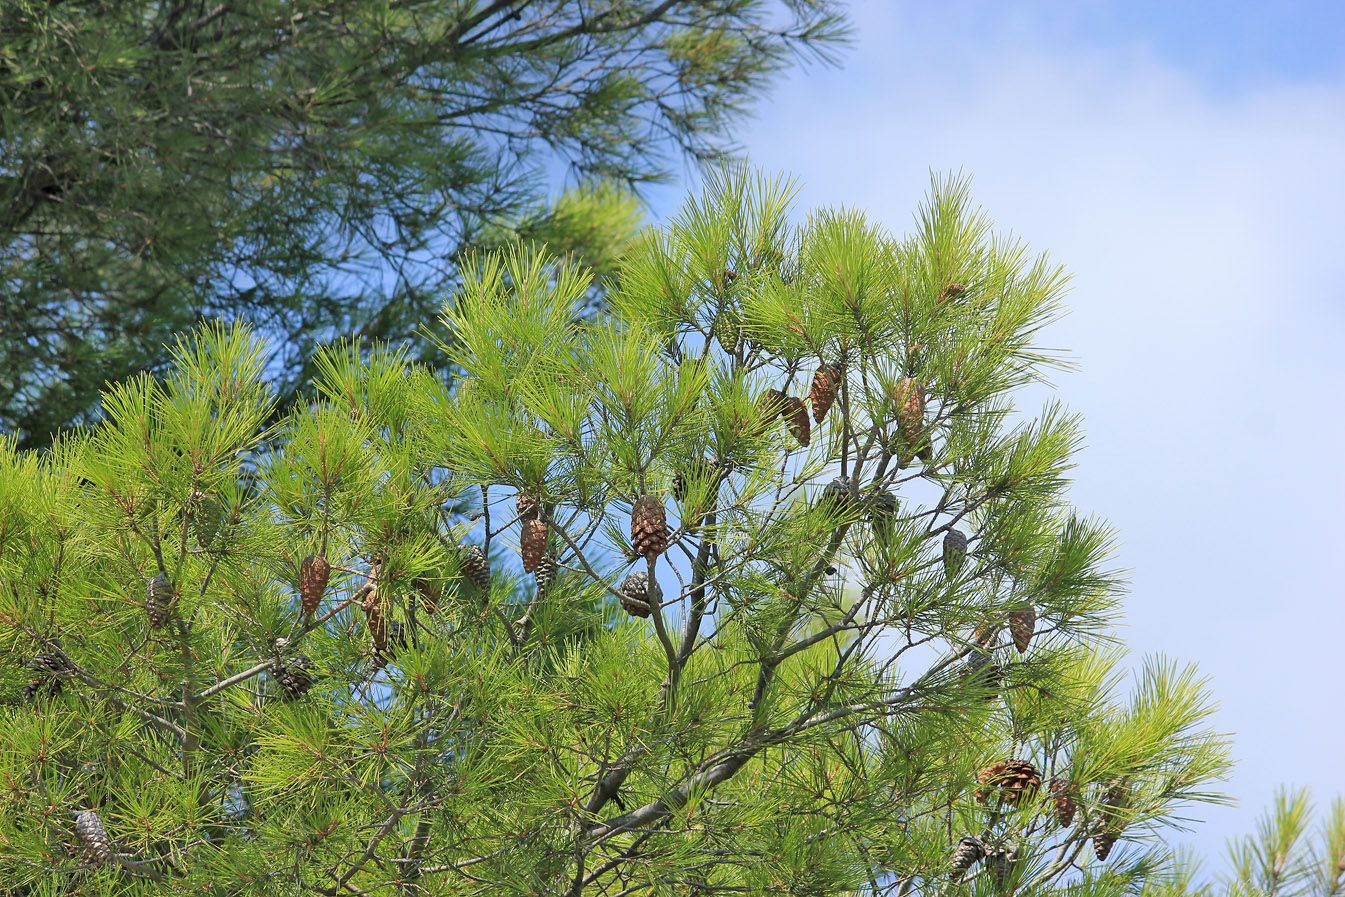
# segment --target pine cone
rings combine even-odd
[[[937,298],[937,303],[941,305],[960,296],[965,292],[966,288],[963,284],[955,283],[948,283],[941,291]]]
[[[558,571],[558,567],[554,558],[548,552],[542,558],[538,564],[536,572],[536,583],[537,595],[539,599],[544,597],[556,580]]]
[[[649,578],[646,571],[634,571],[627,576],[623,582],[620,589],[622,606],[630,615],[643,618],[651,615],[653,609],[650,600]],[[655,581],[653,591],[655,600],[659,600],[662,596]]]
[[[208,548],[215,540],[222,525],[223,511],[218,501],[198,490],[193,492],[189,500],[188,522],[199,545],[203,548]]]
[[[956,529],[949,529],[946,533],[943,541],[942,554],[946,578],[950,580],[955,579],[960,572],[966,556],[968,541],[966,535]]]
[[[965,872],[980,859],[986,855],[986,847],[980,839],[973,836],[963,836],[952,853],[949,876],[950,880],[956,881],[960,880]]]
[[[700,458],[692,458],[683,470],[677,470],[674,475],[671,492],[674,499],[680,503],[686,500],[691,484],[710,479],[716,473],[718,466],[716,462]]]
[[[417,579],[412,583],[420,595],[421,606],[428,616],[432,616],[437,612],[442,595],[442,590],[436,582],[425,579]]]
[[[112,854],[111,843],[101,820],[97,813],[92,810],[87,810],[79,813],[76,819],[74,831],[82,846],[82,860],[84,864],[92,866],[100,865],[111,859]]]
[[[1009,626],[1015,646],[1020,654],[1026,653],[1034,633],[1037,616],[1034,608],[1028,604],[1024,604],[1009,613]]]
[[[1052,779],[1049,786],[1051,799],[1054,805],[1057,821],[1060,827],[1068,827],[1072,823],[1077,807],[1072,795],[1072,783],[1066,778],[1057,777]]]
[[[520,542],[520,549],[524,571],[530,573],[535,571],[546,548],[548,529],[547,524],[539,519],[523,521]]]
[[[58,673],[65,672],[70,669],[64,658],[60,654],[52,653],[38,653],[25,666],[29,669],[42,673]]]
[[[302,653],[286,658],[279,658],[273,662],[271,673],[273,678],[281,688],[288,700],[296,699],[312,689],[313,680],[310,672],[313,666],[311,659]]]
[[[852,478],[843,476],[835,478],[824,488],[819,506],[830,514],[837,515],[845,514],[854,507],[854,498],[851,493],[852,483]]]
[[[461,557],[461,571],[468,581],[484,592],[488,592],[491,587],[491,563],[486,558],[486,554],[479,545],[469,545]],[[546,524],[542,522],[542,542],[546,543]],[[523,528],[523,534],[527,535],[527,528],[530,524],[524,523]],[[523,562],[527,563],[527,555],[526,550],[523,554]],[[530,522],[537,523],[537,519]]]
[[[987,689],[986,701],[990,702],[998,698],[1002,671],[1001,667],[994,661],[990,652],[986,650],[976,650],[971,652],[966,663],[968,682],[977,687]]]
[[[806,408],[802,400],[796,397],[787,397],[783,415],[790,433],[800,446],[809,447],[811,434],[811,426]]]
[[[632,547],[635,554],[644,557],[648,560],[656,558],[666,550],[668,538],[665,509],[658,499],[649,495],[643,495],[634,502],[631,520],[631,531]]]
[[[524,521],[528,521],[537,519],[540,508],[540,504],[536,498],[521,490],[516,493],[515,502],[517,512],[520,520]]]
[[[913,377],[906,377],[899,381],[894,391],[894,398],[897,405],[897,419],[898,431],[905,444],[913,450],[920,444],[925,426],[925,393],[923,385]]]
[[[1018,805],[1022,796],[1026,794],[1028,801],[1034,798],[1041,784],[1040,777],[1035,768],[1029,761],[1016,759],[994,763],[978,772],[978,782],[983,785],[1000,788],[1001,799],[1005,804]],[[984,802],[990,798],[992,792],[987,788],[978,788],[975,795],[978,802]]]
[[[876,526],[890,526],[896,517],[898,509],[898,501],[895,495],[889,491],[873,493],[871,501],[870,522]]]
[[[1125,824],[1122,814],[1128,803],[1128,781],[1123,779],[1113,785],[1105,792],[1099,805],[1099,816],[1094,836],[1094,850],[1099,861],[1105,861],[1124,828]]]
[[[810,395],[813,417],[816,422],[821,423],[834,403],[842,376],[842,369],[837,363],[825,363],[816,372],[813,379]]]
[[[158,573],[151,579],[147,587],[147,611],[151,628],[155,630],[161,629],[167,622],[170,616],[171,606],[174,596],[174,592],[172,584],[164,570],[160,569]]]
[[[787,398],[780,390],[769,388],[758,398],[757,407],[763,428],[770,425],[786,410]]]
[[[386,652],[388,641],[388,621],[380,598],[378,588],[373,588],[366,596],[361,603],[369,625],[372,645],[375,652],[380,654]]]
[[[317,610],[329,581],[331,567],[324,555],[310,555],[305,557],[301,565],[298,583],[302,614],[311,615]]]
[[[27,684],[23,690],[24,701],[31,703],[44,694],[54,697],[62,693],[63,683],[59,673],[67,672],[70,668],[61,655],[52,653],[38,653],[26,664],[27,668],[39,673],[38,677]]]
[[[1001,846],[987,852],[985,859],[990,875],[997,891],[1003,892],[1008,884],[1010,884],[1015,865],[1018,859],[1018,849]],[[1008,891],[1012,895],[1012,888]]]

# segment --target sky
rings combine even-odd
[[[1235,737],[1236,772],[1224,789],[1240,801],[1236,808],[1199,807],[1204,823],[1180,838],[1219,865],[1225,838],[1250,831],[1279,784],[1311,786],[1319,809],[1345,790],[1345,720],[1341,688],[1345,610],[1339,509],[1345,501],[1345,250],[1345,3],[1086,0],[1050,3],[872,2],[852,4],[857,39],[838,69],[810,68],[781,82],[740,136],[751,164],[801,180],[800,208],[853,205],[895,233],[907,233],[934,171],[970,174],[972,196],[998,224],[1065,265],[1073,274],[1069,316],[1044,332],[1043,343],[1069,349],[1080,371],[1052,376],[1057,395],[1084,418],[1088,446],[1078,455],[1073,499],[1083,511],[1108,518],[1121,534],[1117,564],[1129,571],[1131,586],[1122,632],[1136,658],[1156,652],[1200,665],[1221,705],[1211,724]],[[677,205],[660,196],[654,213],[671,214]]]

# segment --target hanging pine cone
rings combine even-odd
[[[438,583],[425,579],[416,579],[413,584],[420,596],[421,607],[428,616],[432,616],[437,612],[442,595],[442,591]]]
[[[810,399],[814,421],[821,423],[834,403],[842,377],[842,368],[836,363],[827,363],[818,368],[814,376],[810,393]]]
[[[209,548],[217,536],[222,525],[223,510],[218,501],[198,490],[193,492],[189,500],[188,522],[199,545],[203,548]]]
[[[785,409],[782,413],[785,419],[788,430],[801,447],[808,447],[811,439],[811,426],[806,408],[802,400],[796,397],[787,397]]]
[[[1060,827],[1068,827],[1072,822],[1076,812],[1077,806],[1072,794],[1073,789],[1071,781],[1065,778],[1057,777],[1051,780],[1049,787],[1051,800],[1054,806],[1057,822]]]
[[[757,401],[757,407],[763,428],[770,425],[785,411],[788,399],[783,392],[773,388],[768,388]]]
[[[1002,672],[1001,666],[995,663],[991,654],[988,650],[973,650],[966,661],[967,681],[975,687],[988,690],[985,699],[988,703],[998,698]]]
[[[1034,634],[1037,618],[1035,610],[1030,604],[1024,604],[1009,613],[1009,626],[1015,646],[1020,654],[1026,652]]]
[[[1099,861],[1105,861],[1124,828],[1125,821],[1121,816],[1128,803],[1128,782],[1123,779],[1110,787],[1105,793],[1099,805],[1099,817],[1093,841],[1095,853]]]
[[[941,291],[937,298],[937,303],[941,305],[960,296],[965,292],[966,288],[963,284],[955,283],[948,283]]]
[[[536,571],[536,583],[537,595],[539,599],[544,597],[556,580],[558,572],[558,566],[551,554],[547,553],[541,558]]]
[[[648,575],[646,571],[634,571],[626,577],[620,588],[622,606],[630,615],[643,618],[651,615],[652,609]],[[661,593],[655,581],[653,599],[658,601],[661,597]]]
[[[539,519],[523,521],[520,542],[520,550],[524,571],[530,573],[534,572],[546,549],[548,530],[546,523]]]
[[[965,534],[956,529],[949,529],[945,535],[942,547],[942,555],[946,578],[950,580],[955,579],[960,572],[964,562],[967,551],[968,540]]]
[[[849,512],[854,506],[854,497],[851,493],[853,480],[849,477],[840,476],[835,478],[824,488],[820,503],[821,508],[834,515],[840,515]]]
[[[898,432],[904,443],[913,450],[920,444],[925,426],[925,393],[923,385],[913,377],[906,377],[899,381],[894,390],[894,399],[896,403]]]
[[[1000,789],[1000,797],[1004,803],[1016,806],[1025,794],[1029,801],[1034,798],[1040,787],[1040,777],[1034,766],[1028,761],[1020,759],[1012,759],[995,763],[979,771],[978,782],[987,787],[977,789],[975,796],[979,802],[985,802],[992,794],[991,788],[996,787]]]
[[[53,653],[38,653],[24,666],[40,675],[25,686],[23,691],[24,701],[31,702],[44,694],[53,697],[61,694],[63,683],[60,674],[71,669],[61,655]]]
[[[898,501],[895,495],[889,491],[874,492],[871,499],[870,521],[874,525],[880,527],[890,527],[896,517],[898,509]]]
[[[361,603],[369,625],[372,645],[375,653],[386,653],[388,642],[388,620],[377,588],[373,588],[367,594]]]
[[[461,555],[460,562],[460,571],[474,587],[483,592],[488,591],[490,587],[490,571],[489,562],[480,546],[474,545],[468,545]],[[545,541],[545,525],[541,523],[543,545]],[[524,523],[524,533],[526,537],[529,524]],[[526,566],[527,556],[525,545],[524,558]],[[538,523],[538,521],[531,521],[530,523]]]
[[[1018,857],[1018,849],[1000,846],[992,850],[988,850],[985,859],[989,873],[997,891],[1003,893],[1011,880]],[[1011,888],[1008,893],[1013,893]]]
[[[957,881],[979,860],[986,855],[986,847],[980,839],[973,836],[963,836],[955,847],[951,858],[949,876],[950,880]]]
[[[524,521],[528,521],[537,519],[540,509],[540,505],[537,498],[521,490],[516,493],[515,500],[516,509],[520,520]]]
[[[701,458],[693,458],[687,464],[684,469],[675,471],[671,490],[673,498],[680,503],[684,502],[688,496],[690,487],[695,483],[710,479],[716,472],[717,466],[716,462]]]
[[[279,657],[273,662],[271,672],[273,678],[280,687],[288,700],[297,699],[310,690],[313,684],[311,672],[313,665],[310,658],[302,654],[297,654],[291,657]]]
[[[76,818],[74,832],[82,847],[82,862],[90,866],[98,866],[108,861],[112,856],[111,843],[101,820],[97,813],[92,810],[87,810],[79,813]]]
[[[656,558],[666,550],[668,537],[665,510],[661,502],[654,496],[644,495],[636,500],[633,507],[631,521],[631,531],[632,547],[635,554],[650,560]]]
[[[388,624],[388,640],[390,647],[401,649],[406,649],[408,646],[408,631],[407,627],[402,621],[392,620]]]
[[[301,565],[298,583],[302,614],[311,615],[317,610],[329,581],[331,567],[324,555],[310,555],[305,557]]]
[[[156,575],[151,579],[147,587],[147,602],[146,606],[151,629],[157,630],[162,628],[169,619],[174,593],[172,584],[164,570],[160,569]]]

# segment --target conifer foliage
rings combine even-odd
[[[1202,727],[1210,702],[1196,674],[1166,661],[1143,662],[1128,699],[1107,623],[1120,597],[1106,526],[1073,510],[1064,493],[1080,423],[1055,404],[1024,417],[1013,396],[1058,359],[1035,347],[1036,333],[1058,313],[1065,280],[1057,267],[992,230],[959,181],[937,181],[910,237],[894,237],[853,212],[823,211],[792,227],[788,183],[727,169],[665,229],[648,234],[625,258],[605,316],[576,315],[591,282],[585,271],[524,247],[475,260],[445,310],[446,352],[462,375],[454,390],[398,352],[345,342],[315,357],[317,399],[274,424],[259,342],[244,328],[206,328],[178,344],[171,376],[129,380],[105,394],[106,423],[38,455],[0,445],[0,782],[0,876],[10,893],[491,895],[1033,893],[1137,893],[1162,865],[1161,828],[1202,800],[1227,768],[1225,744]],[[998,638],[1025,605],[1036,614],[1029,643]],[[193,507],[219,511],[208,541],[194,535]],[[1098,831],[1117,836],[1104,864],[1088,846]],[[146,617],[147,581],[169,583]],[[327,562],[319,590],[311,557]]]

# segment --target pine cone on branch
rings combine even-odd
[[[769,388],[758,398],[757,407],[763,429],[773,423],[786,409],[788,400],[784,393],[774,388]]]
[[[967,536],[957,529],[949,529],[945,535],[942,547],[942,556],[946,578],[950,580],[955,579],[960,572],[966,556],[968,541]]]
[[[318,608],[329,581],[331,566],[324,555],[310,555],[305,557],[301,565],[298,583],[302,614],[312,615]]]
[[[1051,799],[1054,806],[1057,823],[1062,828],[1071,825],[1077,810],[1077,805],[1074,799],[1072,782],[1068,778],[1056,777],[1051,780],[1049,787]]]
[[[147,587],[147,600],[146,607],[151,629],[156,630],[161,629],[169,620],[174,594],[173,586],[165,571],[161,568],[156,575],[151,579]]]
[[[978,838],[974,836],[963,836],[955,847],[951,857],[950,864],[949,878],[953,881],[959,881],[967,871],[978,861],[986,855],[986,848],[984,843]]]
[[[313,665],[310,658],[302,654],[298,654],[288,657],[279,657],[273,662],[271,673],[273,678],[282,690],[287,700],[297,699],[310,690],[313,684],[311,672]]]
[[[547,552],[539,562],[536,571],[536,594],[539,599],[544,598],[556,580],[558,572],[558,566],[551,554]]]
[[[540,504],[536,498],[521,490],[516,493],[515,500],[516,510],[520,520],[527,521],[538,519]]]
[[[820,366],[813,377],[810,395],[810,400],[814,419],[817,423],[821,423],[836,400],[838,388],[843,375],[841,367],[834,363],[827,363]]]
[[[636,500],[633,507],[631,521],[631,535],[633,552],[638,556],[642,556],[649,560],[656,558],[666,550],[668,537],[665,508],[655,496],[643,495]]]
[[[489,563],[483,550],[478,545],[470,545],[465,548],[460,558],[460,571],[475,588],[483,592],[489,591],[491,578]],[[543,530],[542,541],[545,544],[545,525],[541,524]],[[523,554],[526,565],[528,555],[526,549]],[[524,533],[526,538],[528,524],[525,523]],[[530,521],[535,524],[540,521]]]
[[[1009,613],[1009,628],[1017,651],[1021,654],[1027,651],[1035,631],[1037,616],[1034,608],[1029,604],[1024,603]]]
[[[74,832],[82,847],[82,862],[90,866],[98,866],[108,861],[112,856],[111,843],[100,817],[94,810],[86,810],[77,815]]]
[[[1099,861],[1105,861],[1125,827],[1124,811],[1129,801],[1128,781],[1123,778],[1107,789],[1099,803],[1099,816],[1093,840],[1095,854]]]
[[[978,788],[975,794],[977,801],[983,803],[989,799],[992,794],[992,788],[1000,788],[1000,799],[1006,804],[1017,806],[1025,795],[1028,800],[1033,800],[1041,784],[1039,773],[1029,761],[1018,759],[1012,759],[995,763],[980,770],[977,777],[979,783],[986,787]]]
[[[60,674],[70,670],[69,666],[60,654],[52,653],[39,653],[24,665],[29,669],[38,673],[38,677],[29,682],[23,689],[24,700],[31,703],[43,694],[54,697],[60,694],[63,688],[63,683]]]
[[[624,609],[633,616],[644,618],[650,616],[653,609],[650,592],[650,581],[646,571],[634,571],[627,576],[620,587],[621,603]],[[662,597],[656,582],[654,584],[652,600],[657,601]]]
[[[546,549],[548,530],[547,524],[539,518],[523,521],[520,542],[520,551],[524,571],[530,573],[535,572]]]
[[[785,409],[782,413],[785,419],[789,432],[801,447],[808,447],[811,439],[811,427],[807,410],[802,400],[796,397],[787,397]]]

